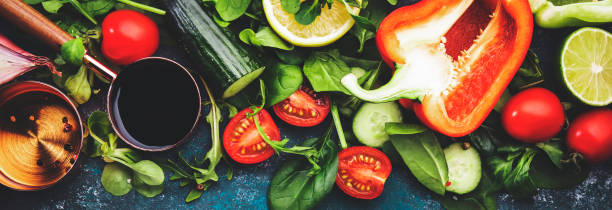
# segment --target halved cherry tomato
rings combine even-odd
[[[390,173],[392,168],[389,158],[382,152],[374,148],[365,146],[355,146],[343,150],[338,154],[339,164],[338,170],[336,178],[336,183],[343,192],[353,197],[363,199],[373,199],[377,197],[383,192],[384,184]]]
[[[274,105],[273,110],[278,117],[289,124],[301,127],[310,127],[320,124],[326,117],[330,110],[330,104],[328,96],[322,93],[317,93],[310,89],[302,85],[299,89],[286,99]]]
[[[274,154],[274,150],[262,139],[255,126],[253,117],[247,119],[246,113],[253,113],[252,108],[246,108],[234,116],[226,126],[223,137],[223,144],[226,151],[232,159],[239,163],[248,164],[252,164],[261,162],[269,158]],[[260,124],[270,139],[274,141],[280,141],[280,132],[269,113],[265,110],[261,110],[257,115]]]

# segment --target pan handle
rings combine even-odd
[[[0,15],[31,35],[37,36],[47,44],[57,50],[66,42],[73,39],[71,35],[64,31],[44,16],[21,0],[0,0]]]
[[[59,51],[61,47],[65,42],[75,39],[71,35],[64,31],[36,10],[21,0],[0,0],[0,16],[8,20],[23,30],[33,35],[38,37],[50,46]],[[118,75],[113,71],[86,53],[84,59],[90,64],[90,69],[105,78],[111,81]]]

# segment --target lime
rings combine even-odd
[[[578,30],[571,34],[567,39],[564,45],[561,56],[561,67],[564,80],[570,91],[584,103],[594,106],[606,106],[612,102],[612,34],[599,28],[586,27]]]
[[[334,1],[331,8],[325,7],[321,9],[321,14],[310,25],[302,25],[295,20],[294,15],[283,10],[281,6],[281,0],[263,0],[263,6],[266,17],[269,23],[276,32],[285,40],[297,46],[308,47],[315,47],[327,45],[332,43],[348,32],[353,25],[354,21],[344,4],[339,1]],[[358,8],[350,8],[354,14],[358,14],[360,9]]]

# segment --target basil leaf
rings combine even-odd
[[[448,170],[445,157],[442,149],[434,133],[430,131],[427,131],[422,133],[410,135],[391,135],[390,138],[392,143],[412,173],[417,179],[422,184],[429,189],[437,194],[441,195],[445,195],[445,185],[448,180]]]
[[[309,176],[309,172],[312,167],[308,161],[302,158],[294,158],[283,163],[275,174],[271,181],[268,193],[268,199],[271,209],[311,209],[317,205],[332,189],[334,185],[338,167],[338,156],[337,158],[338,146],[332,140],[329,134],[321,139],[311,139],[307,140],[302,144],[306,147],[320,145],[321,149],[321,153],[319,162],[321,169],[319,173],[313,176]]]
[[[361,16],[355,15],[351,15],[355,21],[355,24],[362,28],[372,32],[376,32],[377,28],[369,19]]]
[[[283,10],[288,13],[293,14],[297,13],[300,8],[300,0],[281,0],[281,5]]]
[[[154,186],[163,184],[164,178],[164,174],[162,169],[157,164],[152,161],[148,160],[143,160],[129,166],[134,172],[134,178],[142,180],[145,184]]]
[[[561,142],[555,141],[557,142],[548,141],[550,142],[545,142],[537,143],[536,146],[545,152],[549,158],[556,167],[561,168],[563,167],[561,161],[563,157],[564,153],[562,149],[562,147]]]
[[[132,185],[130,183],[131,178],[132,180],[132,175],[128,169],[116,163],[110,163],[105,166],[102,173],[101,178],[101,183],[105,190],[115,196],[121,196],[127,194],[132,189]]]
[[[133,184],[133,188],[140,194],[146,197],[151,198],[156,196],[163,192],[164,188],[163,184],[154,186],[145,184],[143,181],[136,177],[134,177]]]
[[[387,122],[389,123],[385,123],[385,131],[388,135],[409,134],[415,134],[422,133],[428,130],[427,128],[419,124],[407,124],[403,123]]]
[[[299,23],[303,25],[308,25],[312,23],[321,13],[321,7],[317,0],[313,1],[306,1],[302,3],[301,4],[299,10],[294,16],[295,20]]]
[[[51,1],[46,1],[42,2],[43,9],[48,12],[54,14],[56,14],[61,7],[63,6],[63,2],[62,2],[58,0],[49,0]]]
[[[66,80],[64,84],[69,96],[70,96],[79,104],[83,104],[87,102],[90,98],[92,93],[90,85],[87,76],[87,69],[86,65],[82,65],[79,69],[76,74],[69,76]]]
[[[329,52],[314,52],[305,62],[303,69],[305,75],[308,79],[316,92],[333,91],[342,92],[348,95],[351,95],[349,91],[341,84],[341,78],[352,71],[347,64],[340,58],[340,54],[336,49]]]
[[[227,21],[232,21],[238,18],[244,14],[249,6],[251,2],[251,0],[217,0],[215,4],[215,8],[222,20]]]
[[[266,85],[267,89],[266,100],[266,105],[269,107],[275,104],[280,102],[288,97],[298,90],[303,81],[302,71],[299,66],[295,65],[290,65],[278,63],[272,68],[264,72],[262,76]]]
[[[85,54],[85,49],[82,38],[76,38],[64,43],[61,47],[61,55],[63,59],[70,63],[74,65],[79,66],[82,64],[83,57]]]
[[[90,1],[85,1],[81,4],[84,10],[85,10],[90,14],[93,16],[103,15],[108,13],[111,9],[113,9],[115,5],[115,1],[111,0],[88,0]]]

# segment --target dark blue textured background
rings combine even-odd
[[[100,182],[101,173],[105,163],[99,158],[92,159],[85,156],[81,157],[70,174],[58,184],[48,189],[36,192],[19,192],[0,186],[0,209],[10,208],[25,209],[108,209],[112,208],[143,209],[228,209],[266,209],[268,185],[274,172],[286,156],[275,156],[257,165],[238,165],[234,163],[234,178],[230,181],[225,179],[226,164],[222,161],[219,168],[220,181],[209,188],[200,199],[188,204],[184,202],[189,189],[179,187],[177,182],[166,182],[164,193],[154,198],[146,198],[133,191],[122,197],[112,196],[103,189]],[[500,209],[544,209],[561,208],[612,209],[612,160],[594,167],[588,178],[579,185],[567,190],[540,190],[538,194],[526,200],[515,200],[507,194],[499,194],[497,200]],[[404,164],[395,164],[381,196],[375,200],[365,201],[347,196],[335,186],[332,192],[317,208],[324,209],[437,209],[442,207],[431,197],[432,193],[418,183]],[[546,77],[544,86],[555,91],[563,101],[568,101],[579,104],[568,92],[561,81],[557,60],[564,38],[577,28],[553,30],[535,29],[532,48],[540,57]],[[171,152],[151,154],[163,157],[174,156],[178,150],[184,150],[186,156],[194,156],[203,157],[210,146],[209,125],[200,123],[196,134],[190,142]],[[38,54],[53,55],[33,38],[23,34],[4,22],[0,22],[0,32],[7,35],[25,49]],[[306,129],[292,127],[276,119],[282,135],[290,138],[293,144],[313,136],[319,136],[329,123],[329,118],[322,126]],[[85,119],[93,110],[104,109],[106,89],[93,97],[91,101],[78,108]],[[578,105],[568,114],[572,116],[581,112],[589,107]],[[609,24],[601,27],[612,32],[612,25]]]

